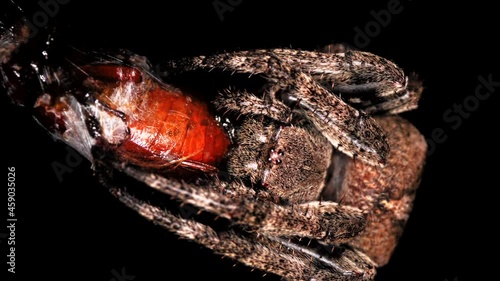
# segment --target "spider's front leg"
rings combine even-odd
[[[423,89],[421,81],[413,74],[407,77],[402,69],[388,59],[366,52],[350,50],[344,47],[340,52],[318,52],[289,49],[275,49],[271,51],[282,60],[291,65],[298,65],[302,71],[311,75],[314,80],[330,91],[340,96],[351,105],[369,114],[379,114],[383,113],[394,114],[414,109],[417,107]]]
[[[298,66],[293,66],[281,58],[271,50],[259,50],[252,52],[225,53],[206,57],[204,56],[182,59],[178,61],[169,62],[166,67],[177,71],[193,71],[199,69],[213,70],[218,69],[251,74],[252,75],[259,74],[264,76],[269,82],[269,89],[271,89],[271,99],[277,104],[284,104],[295,111],[300,113],[310,120],[334,146],[347,155],[358,158],[371,164],[380,165],[385,163],[389,148],[384,133],[372,118],[352,107],[338,97],[332,94],[317,82],[308,74],[300,70]],[[284,107],[280,105],[276,108]]]
[[[116,164],[115,168],[162,193],[170,196],[184,203],[192,205],[201,211],[205,211],[245,227],[249,231],[275,236],[300,237],[324,240],[329,243],[340,243],[348,240],[364,229],[366,217],[364,212],[354,207],[340,205],[334,202],[310,202],[288,206],[281,206],[270,201],[266,195],[250,196],[250,188],[236,181],[229,183],[208,184],[204,186],[189,183],[173,178],[164,177],[157,174],[144,172],[132,167],[125,167],[121,164]],[[101,177],[105,185],[111,184],[105,175]]]

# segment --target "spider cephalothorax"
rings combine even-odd
[[[304,128],[287,126],[286,127],[273,124],[267,126],[249,117],[237,131],[235,140],[236,146],[229,155],[228,173],[242,177],[249,177],[253,183],[261,185],[283,202],[296,203],[306,202],[318,198],[325,181],[330,164],[330,158],[324,155],[331,155],[333,149],[323,137],[313,135]],[[291,188],[299,185],[300,189]]]

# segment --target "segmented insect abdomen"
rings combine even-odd
[[[228,136],[218,124],[214,117],[209,111],[207,105],[185,94],[168,91],[162,88],[157,88],[138,96],[137,105],[133,111],[128,114],[128,126],[130,130],[130,137],[120,145],[120,152],[138,162],[147,162],[151,165],[159,168],[179,165],[204,170],[206,165],[214,165],[224,157],[230,142]]]

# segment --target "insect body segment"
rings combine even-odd
[[[137,76],[130,67],[103,65],[84,66],[83,70],[94,73],[89,77],[98,98],[106,103],[108,107],[121,112],[126,116],[126,120],[130,136],[119,145],[117,155],[126,160],[137,165],[159,169],[177,165],[207,172],[216,170],[214,165],[223,158],[230,143],[227,135],[222,129],[211,114],[206,104],[168,85],[159,83],[149,77],[143,71],[141,76]],[[95,81],[93,77],[97,77],[103,81]],[[122,79],[134,81],[119,81]]]

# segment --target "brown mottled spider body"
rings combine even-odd
[[[276,49],[249,51],[188,58],[167,63],[167,69],[174,74],[193,71],[229,71],[263,76],[267,82],[261,94],[233,88],[224,88],[212,103],[222,112],[233,111],[243,120],[231,133],[234,144],[228,155],[227,174],[224,179],[216,178],[202,184],[188,183],[135,170],[127,170],[128,174],[156,189],[200,210],[210,212],[235,224],[235,228],[214,231],[210,226],[193,219],[180,218],[151,204],[143,204],[131,195],[115,189],[115,195],[143,215],[185,238],[196,241],[220,254],[231,257],[249,266],[279,275],[289,280],[371,280],[375,274],[375,268],[387,263],[402,233],[410,211],[425,159],[426,145],[422,136],[409,122],[397,116],[382,116],[373,118],[362,110],[374,113],[396,113],[415,108],[422,90],[418,81],[409,80],[395,64],[372,54],[352,51],[335,54]],[[343,85],[345,102],[334,88],[338,84]]]

